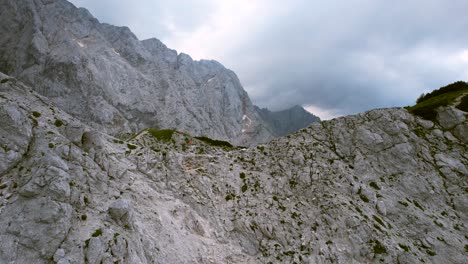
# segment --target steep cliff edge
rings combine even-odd
[[[126,27],[117,27],[100,23],[87,10],[76,7],[64,0],[2,0],[0,14],[2,22],[0,29],[0,71],[17,78],[29,85],[40,94],[45,96],[66,112],[95,127],[99,127],[112,134],[134,132],[148,127],[165,128],[173,128],[193,134],[231,141],[236,144],[245,145],[267,141],[273,138],[272,134],[259,116],[235,74],[215,61],[195,61],[185,54],[178,54],[156,39],[140,40]]]
[[[437,120],[423,120],[400,108],[375,110],[360,114],[317,123],[296,133],[250,149],[232,148],[226,145],[196,139],[185,133],[162,131],[144,131],[127,140],[115,138],[84,124],[12,77],[0,74],[0,256],[0,261],[8,263],[212,263],[466,263],[468,210],[467,188],[468,184],[467,113],[450,106],[438,108]]]

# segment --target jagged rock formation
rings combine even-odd
[[[2,0],[0,14],[2,22],[0,29],[0,71],[23,81],[39,93],[45,96],[66,112],[95,127],[100,127],[109,133],[135,132],[148,127],[161,128],[174,128],[196,135],[228,140],[236,144],[245,145],[267,141],[273,138],[272,133],[258,114],[235,74],[215,61],[193,61],[187,54],[178,54],[156,39],[138,40],[128,28],[99,23],[86,9],[78,8],[63,0]]]
[[[309,125],[314,122],[319,122],[320,118],[310,113],[300,106],[296,106],[285,110],[273,112],[265,108],[259,109],[261,108],[256,107],[257,111],[275,136],[284,136],[288,135],[308,126]]]
[[[232,263],[466,263],[468,210],[467,185],[468,166],[467,135],[467,113],[449,106],[438,109],[438,119],[434,122],[421,119],[400,108],[375,110],[357,115],[317,123],[292,135],[249,149],[211,146],[184,133],[152,133],[144,131],[128,139],[115,138],[84,124],[15,79],[0,74],[0,237],[0,262],[9,263]]]

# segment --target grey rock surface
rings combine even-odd
[[[278,138],[269,143],[246,149],[211,146],[184,133],[174,132],[170,138],[158,138],[146,130],[130,138],[116,138],[85,124],[14,78],[0,74],[0,92],[0,137],[2,141],[0,184],[0,262],[5,263],[114,263],[398,263],[467,263],[468,157],[467,144],[454,131],[468,120],[456,118],[456,124],[447,126],[442,113],[436,122],[422,120],[400,108],[375,110],[360,114],[317,123],[287,137]],[[455,111],[451,106],[440,111]]]
[[[268,128],[272,131],[275,136],[285,136],[295,132],[310,125],[311,123],[320,121],[320,118],[310,113],[300,106],[294,106],[292,108],[280,111],[273,112],[265,108],[261,108],[255,107],[259,114],[262,119],[266,124]]]
[[[47,97],[61,109],[91,126],[105,130],[109,134],[133,133],[149,127],[158,128],[174,128],[199,136],[203,136],[230,141],[237,145],[249,145],[266,142],[274,137],[267,122],[263,120],[252,104],[235,73],[227,69],[218,62],[205,60],[195,61],[188,55],[171,50],[157,39],[140,40],[127,28],[100,23],[85,9],[76,7],[64,0],[47,1],[43,0],[2,0],[0,14],[2,24],[0,28],[0,71],[15,77],[29,85],[38,93]]]

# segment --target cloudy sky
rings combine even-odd
[[[236,72],[255,104],[275,110],[279,110],[299,104],[325,119],[341,115],[351,114],[374,108],[411,105],[420,94],[458,80],[468,81],[468,0],[397,0],[393,1],[375,0],[287,0],[71,0],[75,5],[89,9],[100,21],[122,26],[128,26],[141,39],[156,37],[172,48],[190,55],[195,59],[215,59]]]

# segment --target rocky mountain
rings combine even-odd
[[[171,130],[145,130],[128,138],[116,138],[82,122],[15,78],[0,73],[0,263],[334,263],[467,263],[468,183],[468,113],[449,105],[438,107],[435,121],[425,120],[401,108],[375,110],[360,114],[316,123],[294,134],[248,149],[235,147],[205,138],[197,139],[187,134]]]
[[[297,105],[292,108],[280,111],[273,112],[265,108],[261,108],[255,107],[260,116],[265,122],[268,128],[272,131],[275,136],[284,136],[288,135],[308,126],[309,125],[314,122],[319,122],[320,118],[310,113],[300,106]]]
[[[64,111],[94,127],[98,127],[111,134],[132,133],[148,127],[159,128],[174,128],[196,135],[228,140],[238,145],[249,145],[270,140],[275,134],[257,112],[235,74],[215,61],[195,61],[188,55],[171,50],[157,39],[139,40],[127,27],[118,27],[101,23],[83,8],[77,8],[65,0],[1,0],[0,51],[0,72],[13,76],[29,85],[38,93],[45,96]]]
[[[0,101],[0,263],[115,263],[468,263],[468,256],[468,84],[461,81],[420,98],[418,105],[408,108],[380,109],[305,126],[314,119],[299,107],[276,113],[254,107],[234,73],[215,61],[194,61],[188,56],[169,49],[156,39],[140,41],[128,29],[100,23],[86,11],[62,0],[0,0],[0,73]],[[237,147],[220,140],[229,140],[238,145],[272,141],[249,148]],[[299,129],[296,133],[281,138],[273,138]]]

